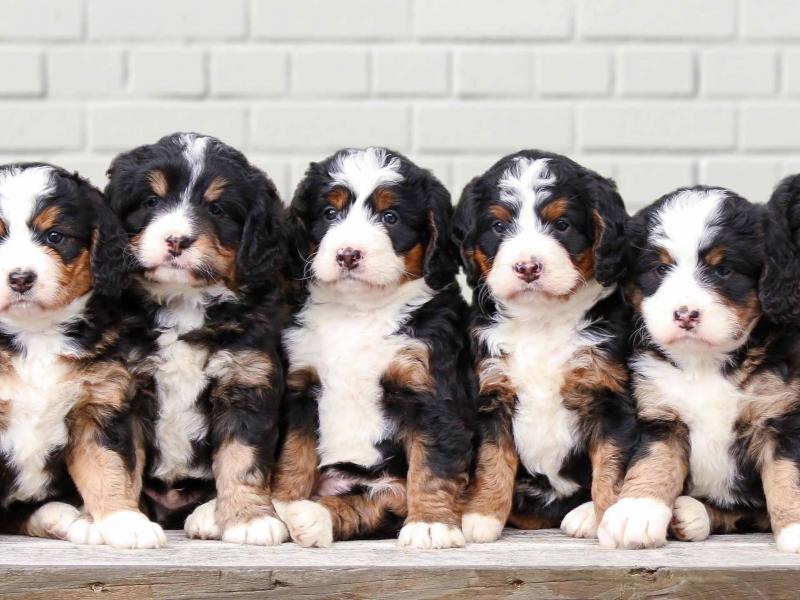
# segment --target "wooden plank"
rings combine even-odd
[[[392,540],[336,543],[331,549],[303,549],[289,543],[273,549],[186,540],[180,532],[169,532],[170,547],[155,551],[128,551],[99,547],[81,547],[58,541],[6,536],[0,538],[0,599],[31,600],[123,599],[142,598],[174,599],[231,597],[237,599],[266,598],[430,599],[493,598],[638,598],[656,596],[676,598],[800,598],[800,556],[778,553],[769,535],[716,536],[703,543],[670,543],[663,549],[643,551],[612,551],[600,549],[595,541],[569,539],[551,530],[538,532],[509,531],[498,543],[450,550],[412,551],[398,549]]]

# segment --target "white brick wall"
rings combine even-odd
[[[83,172],[103,186],[106,166],[116,152],[180,128],[212,133],[241,148],[271,174],[287,199],[307,164],[342,146],[372,144],[390,145],[435,170],[457,197],[464,183],[504,154],[528,146],[562,151],[614,178],[632,209],[678,186],[699,183],[727,185],[754,199],[764,201],[779,176],[800,170],[800,1],[789,0],[137,0],[0,0],[0,156],[4,160],[50,159]]]

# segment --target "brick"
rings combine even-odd
[[[618,85],[621,93],[628,96],[684,96],[693,94],[695,90],[695,63],[694,54],[691,50],[663,48],[639,48],[625,48],[620,51],[618,58]]]
[[[291,57],[291,89],[294,94],[313,96],[342,96],[365,95],[369,90],[368,71],[368,57],[366,51],[345,49],[313,49],[296,51]]]
[[[543,95],[595,95],[608,93],[611,80],[611,57],[609,53],[601,50],[593,49],[589,50],[547,50],[538,52],[535,56],[536,89]]]
[[[21,50],[0,50],[0,70],[3,74],[0,78],[0,96],[37,96],[42,94],[44,88],[43,79],[42,57],[40,51],[19,49]]]
[[[409,112],[406,106],[400,105],[357,103],[342,103],[335,105],[324,103],[303,103],[293,102],[261,106],[253,108],[252,146],[262,150],[312,150],[329,152],[342,147],[354,146],[381,145],[403,150],[409,147]]]
[[[234,39],[243,38],[246,32],[246,0],[226,0],[222,2],[214,0],[138,0],[134,2],[127,0],[88,0],[87,12],[88,34],[90,39],[155,39],[174,38],[197,39]]]
[[[783,76],[784,86],[787,92],[792,95],[800,95],[800,50],[786,50],[783,54],[782,65],[783,63]]]
[[[489,2],[482,0],[436,0],[416,2],[415,7],[415,32],[423,38],[492,39],[562,39],[571,35],[571,14],[570,3],[559,0],[496,0]]]
[[[70,49],[58,48],[49,52],[47,56],[47,71],[48,93],[53,96],[74,97],[95,97],[119,95],[124,92],[124,57],[122,49],[110,48],[80,48]]]
[[[668,103],[608,103],[587,105],[580,109],[579,137],[583,149],[597,150],[620,149],[692,150],[707,149],[732,149],[736,141],[735,113],[732,107],[725,105],[704,105],[672,102]]]
[[[248,154],[247,157],[250,163],[263,170],[274,183],[283,202],[286,206],[290,202],[293,192],[293,186],[289,179],[289,164],[284,160],[262,155],[256,155]]]
[[[201,50],[178,48],[135,49],[131,54],[131,88],[136,95],[163,97],[196,97],[202,95],[206,90],[204,54]]]
[[[305,38],[310,39],[377,40],[407,37],[411,32],[410,0],[337,0],[333,2],[326,0],[254,0],[252,7],[251,25],[253,34],[256,38],[283,39]]]
[[[175,131],[192,131],[216,136],[234,147],[243,147],[246,138],[245,125],[246,109],[242,106],[227,104],[216,104],[188,105],[184,103],[164,103],[140,104],[121,103],[100,105],[93,108],[90,113],[90,146],[97,150],[124,150],[140,144],[151,143],[165,135]]]
[[[0,39],[17,39],[26,41],[35,40],[53,40],[76,39],[80,38],[82,34],[82,0],[60,0],[56,2],[49,0],[0,0]]]
[[[800,4],[794,0],[743,0],[741,17],[743,33],[746,38],[757,39],[791,39],[800,38]]]
[[[701,55],[701,88],[708,96],[741,96],[768,95],[775,92],[777,85],[777,69],[776,54],[771,51],[733,48],[735,49],[717,49],[705,51]]]
[[[533,58],[530,52],[515,50],[500,50],[470,49],[457,54],[456,69],[456,91],[463,96],[528,96],[533,88]]]
[[[642,0],[577,0],[577,27],[579,35],[586,38],[678,39],[693,38],[703,39],[732,37],[736,32],[736,0]]]
[[[757,202],[764,202],[768,200],[773,188],[780,176],[780,163],[776,160],[768,160],[732,158],[710,158],[702,161],[700,167],[700,182],[704,184],[727,187],[748,199]]]
[[[214,96],[273,96],[286,94],[288,86],[287,64],[288,60],[286,52],[267,49],[256,49],[243,48],[239,49],[222,49],[212,52],[210,64],[211,90]]]
[[[3,151],[74,150],[80,148],[83,143],[83,128],[84,120],[82,108],[76,105],[59,105],[39,103],[25,103],[27,104],[0,105],[0,130],[3,136]]]
[[[465,186],[468,184],[471,179],[484,173],[502,157],[499,153],[491,156],[458,157],[454,159],[452,170],[452,193],[454,203],[457,203]]]
[[[551,149],[570,149],[572,140],[571,109],[561,105],[549,105],[473,103],[465,104],[444,103],[440,104],[421,104],[418,109],[416,127],[418,149],[422,151],[449,151],[454,152],[475,151],[479,152],[494,151],[510,152],[533,145]]]
[[[753,104],[742,107],[742,147],[751,150],[795,150],[800,149],[800,104],[795,103],[787,104]]]
[[[443,95],[449,91],[449,57],[447,52],[442,50],[412,49],[389,49],[377,51],[373,57],[374,79],[374,89],[378,94],[387,96],[410,95],[428,96]]]
[[[632,214],[667,193],[679,187],[695,185],[695,168],[693,162],[687,159],[678,159],[664,158],[662,159],[640,159],[618,160],[615,166],[615,178],[619,190],[628,210]]]

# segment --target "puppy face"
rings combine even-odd
[[[280,229],[275,225],[281,205],[274,187],[264,174],[250,165],[240,153],[214,138],[195,134],[173,134],[152,145],[142,147],[116,158],[109,172],[110,183],[106,191],[111,203],[130,235],[131,253],[145,278],[159,283],[200,286],[221,282],[233,289],[241,287],[248,276],[259,251],[265,267],[273,267],[271,253]]]
[[[454,250],[449,239],[451,207],[446,189],[429,173],[417,167],[406,158],[382,148],[369,148],[361,150],[350,149],[341,151],[325,161],[311,165],[293,200],[291,211],[298,239],[302,239],[305,263],[299,276],[313,278],[317,284],[347,291],[393,288],[406,281],[423,277],[435,289],[453,278],[456,268]]]
[[[563,157],[529,150],[504,158],[482,176],[475,179],[465,189],[457,211],[455,228],[462,245],[462,260],[472,286],[486,285],[493,298],[507,303],[532,301],[538,298],[564,298],[570,296],[586,282],[596,277],[604,286],[615,282],[623,259],[619,239],[625,216],[624,209],[612,183]]]
[[[18,315],[55,310],[68,305],[94,288],[111,295],[123,285],[124,273],[123,253],[124,241],[120,227],[103,201],[100,193],[85,181],[54,166],[42,164],[20,164],[0,166],[0,314]]]
[[[630,271],[633,277],[627,288],[628,295],[641,316],[652,339],[664,349],[678,351],[708,351],[729,352],[743,344],[761,314],[757,286],[763,263],[761,211],[729,190],[718,188],[696,187],[676,191],[640,212],[631,222],[632,244]]]

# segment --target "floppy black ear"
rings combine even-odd
[[[427,197],[428,213],[428,232],[429,236],[423,263],[423,275],[426,283],[433,289],[439,289],[452,281],[458,271],[458,264],[455,245],[452,237],[452,223],[453,209],[449,193],[439,180],[430,173],[426,171],[422,181],[423,190]]]
[[[82,179],[80,185],[83,191],[89,198],[93,207],[93,229],[91,251],[91,264],[94,282],[94,290],[96,294],[116,299],[128,285],[130,270],[126,261],[128,238],[118,218],[111,209],[102,193]]]
[[[475,250],[475,232],[478,195],[476,189],[480,180],[476,176],[465,186],[455,211],[453,222],[453,237],[458,245],[460,261],[465,273],[469,285],[473,288],[477,286],[480,274],[469,254]]]
[[[244,223],[241,241],[236,256],[237,280],[240,289],[257,288],[276,281],[281,275],[284,267],[286,243],[282,217],[283,209],[279,195],[274,184],[262,170],[247,164],[249,184],[254,191],[249,210]]]
[[[304,177],[298,184],[287,212],[285,226],[288,239],[288,269],[291,279],[298,281],[304,280],[310,275],[307,271],[309,258],[311,250],[311,240],[305,224],[308,217],[307,208],[312,205],[316,182],[315,178],[319,163],[311,163]]]
[[[773,322],[787,324],[799,323],[800,317],[800,174],[786,178],[779,183],[768,202],[763,221],[765,261],[759,283],[759,299],[764,312]]]
[[[591,218],[594,222],[595,236],[593,249],[594,255],[594,269],[595,279],[603,286],[609,286],[618,282],[625,274],[627,263],[627,243],[625,233],[625,226],[628,216],[621,198],[613,181],[590,171],[584,178],[584,189],[590,201]]]

